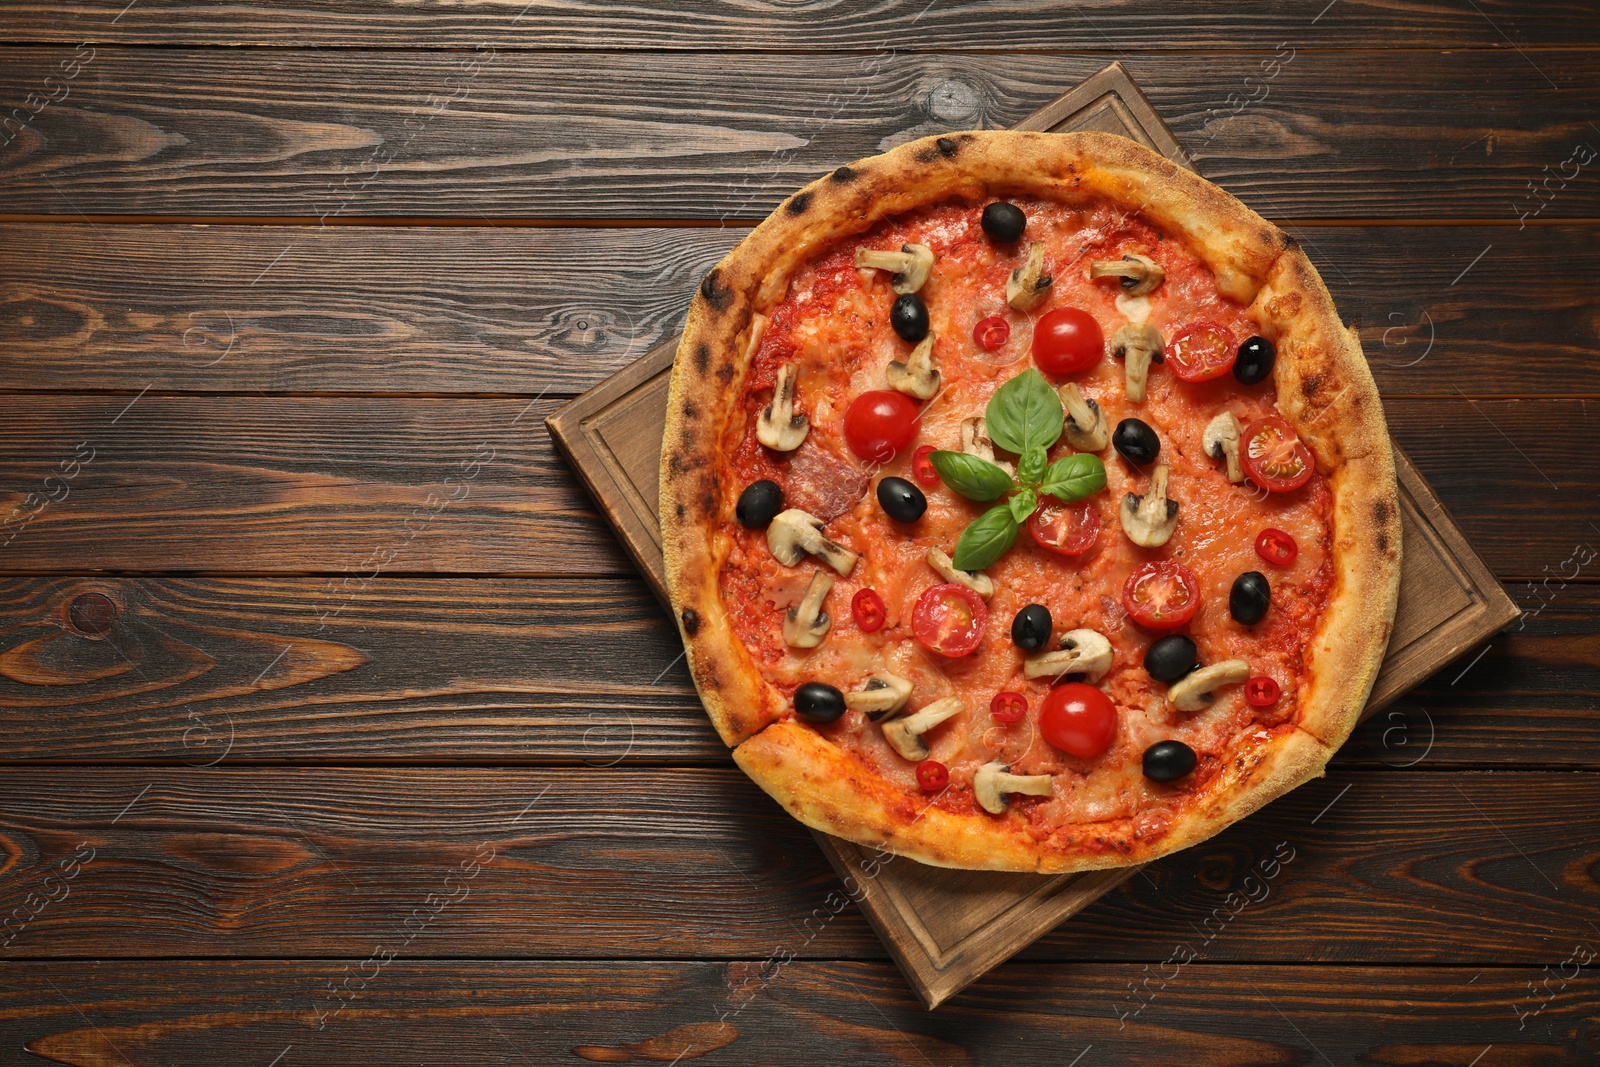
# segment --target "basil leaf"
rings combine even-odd
[[[1106,484],[1106,471],[1100,459],[1092,454],[1083,453],[1061,458],[1049,465],[1040,490],[1065,502],[1069,502],[1084,498],[1104,488]]]
[[[1004,470],[992,463],[967,453],[940,450],[929,453],[929,458],[942,480],[954,490],[969,499],[979,501],[994,500],[1015,486]]]
[[[971,571],[981,570],[993,563],[1011,547],[1017,538],[1019,526],[1007,504],[1001,504],[990,509],[970,523],[959,539],[952,562],[957,569]]]
[[[985,416],[987,433],[997,446],[1020,455],[1033,448],[1048,448],[1058,440],[1064,428],[1064,413],[1059,397],[1036,369],[1030,368],[1003,384],[993,395],[988,403]]]
[[[1038,506],[1037,496],[1033,490],[1028,488],[1024,488],[1008,500],[1007,505],[1016,523],[1020,524],[1026,521],[1031,516]]]
[[[1038,487],[1046,467],[1047,459],[1045,448],[1041,447],[1029,448],[1021,455],[1018,467],[1018,482],[1025,486]]]

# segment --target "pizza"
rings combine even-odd
[[[1391,632],[1402,551],[1396,481],[1380,400],[1354,331],[1344,327],[1316,270],[1290,237],[1218,188],[1127,139],[1095,133],[970,132],[925,139],[835,170],[792,195],[706,275],[693,301],[672,376],[659,491],[668,586],[695,685],[737,765],[807,826],[937,866],[1058,873],[1138,864],[1202,840],[1322,771],[1361,713]]]

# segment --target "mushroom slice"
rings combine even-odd
[[[1125,324],[1113,335],[1110,342],[1110,350],[1113,357],[1125,361],[1125,392],[1130,401],[1141,402],[1145,400],[1148,369],[1152,362],[1163,362],[1164,341],[1159,330],[1147,324]]]
[[[1084,674],[1090,682],[1097,681],[1110,670],[1113,660],[1113,650],[1108,638],[1096,631],[1084,628],[1068,631],[1063,637],[1057,650],[1039,654],[1026,658],[1023,668],[1024,677],[1029,679],[1057,677],[1068,674]]]
[[[965,703],[959,697],[945,697],[930,704],[910,715],[890,720],[882,725],[883,734],[890,744],[902,757],[914,762],[919,762],[928,758],[931,751],[921,737],[929,730],[966,709]]]
[[[748,338],[744,351],[744,357],[747,364],[752,360],[763,336],[769,321],[768,317],[756,312],[752,317]]]
[[[1231,659],[1206,666],[1187,675],[1169,687],[1168,700],[1181,711],[1199,711],[1214,701],[1214,691],[1222,686],[1242,683],[1250,679],[1250,664],[1244,659]]]
[[[935,258],[931,249],[921,244],[905,244],[899,252],[864,249],[857,249],[854,262],[856,267],[893,271],[892,288],[897,294],[917,293],[929,277]]]
[[[1006,284],[1006,298],[1009,305],[1017,310],[1026,311],[1036,307],[1045,297],[1052,282],[1052,277],[1043,273],[1044,257],[1044,245],[1038,241],[1031,245],[1026,263],[1011,272]]]
[[[840,574],[847,576],[853,568],[858,558],[857,554],[828,539],[822,532],[824,522],[801,509],[788,509],[777,515],[767,527],[768,546],[774,557],[785,566],[797,566],[807,552],[816,556]]]
[[[1206,454],[1216,460],[1226,460],[1228,480],[1232,483],[1241,483],[1245,478],[1240,462],[1239,449],[1242,430],[1240,422],[1232,412],[1225,410],[1210,421],[1203,433],[1202,443]]]
[[[1069,444],[1076,450],[1082,452],[1098,452],[1104,450],[1109,442],[1109,430],[1107,421],[1097,401],[1085,398],[1076,382],[1068,382],[1057,390],[1065,412],[1064,434]]]
[[[921,400],[931,399],[938,391],[941,381],[941,374],[932,361],[934,337],[931,333],[916,345],[905,362],[893,361],[889,363],[886,372],[887,381],[892,388]]]
[[[793,411],[798,367],[793,364],[786,364],[778,371],[772,400],[757,419],[757,436],[762,445],[778,451],[791,451],[799,447],[806,437],[809,429],[809,418]]]
[[[847,708],[864,712],[870,720],[875,721],[902,710],[913,689],[911,682],[886,671],[879,671],[870,676],[861,690],[843,695]]]
[[[1126,254],[1118,261],[1096,261],[1091,264],[1090,274],[1091,280],[1106,277],[1119,277],[1122,289],[1131,296],[1143,296],[1153,291],[1164,282],[1164,270],[1150,258],[1139,254]]]
[[[991,762],[979,768],[973,778],[974,795],[980,806],[989,813],[997,815],[1004,813],[1009,805],[1008,795],[1018,793],[1037,796],[1050,796],[1053,791],[1053,779],[1049,774],[1033,775],[1017,775],[1010,773],[1010,766],[999,762]]]
[[[821,642],[831,626],[831,618],[822,608],[823,601],[834,584],[833,575],[819,569],[813,575],[799,604],[788,609],[783,624],[783,633],[786,644],[796,648],[814,648]]]
[[[1014,470],[1008,462],[996,458],[993,442],[986,432],[986,421],[982,416],[963,419],[960,424],[960,429],[962,446],[961,451],[992,463],[999,467],[1009,475],[1014,475]]]
[[[961,585],[972,590],[985,600],[993,596],[997,589],[992,579],[981,571],[966,571],[955,568],[951,557],[939,548],[930,547],[925,556],[927,562],[945,581]]]
[[[1179,508],[1178,502],[1167,498],[1168,468],[1165,464],[1155,467],[1149,488],[1145,494],[1127,493],[1119,509],[1119,518],[1128,537],[1137,545],[1147,548],[1159,547],[1169,540],[1176,527]]]

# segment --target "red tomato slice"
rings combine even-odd
[[[1250,424],[1244,432],[1240,445],[1241,462],[1251,480],[1270,492],[1287,492],[1303,487],[1310,479],[1315,465],[1308,449],[1281,417],[1270,414]]]
[[[1262,675],[1250,678],[1245,685],[1245,696],[1250,705],[1258,707],[1267,707],[1276,703],[1280,695],[1280,688],[1277,682],[1269,676]]]
[[[1293,563],[1298,555],[1298,546],[1294,538],[1286,532],[1275,528],[1265,528],[1258,535],[1255,541],[1255,551],[1266,562],[1281,566],[1287,566]]]
[[[1005,344],[1010,335],[1010,325],[1002,315],[993,315],[978,321],[973,330],[973,339],[977,347],[985,351],[993,351]]]
[[[1131,572],[1123,587],[1122,604],[1137,624],[1150,629],[1169,630],[1181,627],[1192,619],[1200,604],[1199,584],[1193,572],[1183,564],[1168,560],[1146,562]]]
[[[925,792],[936,792],[946,787],[949,782],[949,775],[948,768],[943,764],[935,760],[930,759],[923,761],[917,765],[915,772],[919,785]]]
[[[1032,352],[1035,363],[1043,373],[1054,376],[1063,376],[1087,370],[1100,361],[1106,349],[1102,330],[1096,319],[1081,309],[1068,307],[1053,310],[1042,316],[1035,325],[1032,343]]]
[[[874,633],[882,628],[886,620],[886,605],[880,596],[873,589],[862,589],[856,593],[852,601],[852,614],[857,625],[864,633]]]
[[[1003,691],[996,694],[991,700],[991,717],[996,721],[1009,724],[1021,721],[1025,717],[1027,709],[1027,699],[1022,694],[1011,691]]]
[[[858,457],[871,462],[887,462],[909,445],[916,433],[919,412],[916,404],[906,394],[893,390],[875,390],[860,394],[851,403],[844,418],[844,435],[850,448]]]
[[[1101,690],[1083,683],[1066,683],[1051,690],[1042,703],[1039,719],[1040,733],[1049,744],[1079,758],[1091,759],[1104,754],[1116,734],[1117,717],[1111,701]]]
[[[1186,327],[1175,334],[1165,350],[1165,363],[1182,381],[1197,382],[1211,380],[1228,373],[1237,357],[1237,344],[1230,331],[1215,322],[1203,321]]]
[[[912,472],[915,479],[925,487],[934,487],[940,484],[941,480],[936,469],[928,457],[936,448],[931,445],[923,445],[918,447],[913,456],[911,463]]]
[[[1043,505],[1028,519],[1027,528],[1034,541],[1047,550],[1065,556],[1075,556],[1087,552],[1096,545],[1101,528],[1101,521],[1098,509],[1088,499],[1067,503],[1054,502],[1046,496]]]
[[[952,658],[964,657],[976,650],[984,633],[988,616],[987,606],[977,593],[961,585],[950,583],[930,587],[919,597],[912,614],[912,630],[917,641],[930,651]]]

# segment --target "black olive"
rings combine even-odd
[[[1234,620],[1244,625],[1254,625],[1266,615],[1271,602],[1271,589],[1268,580],[1260,571],[1249,571],[1237,576],[1231,588],[1229,602],[1230,614]]]
[[[808,682],[796,688],[793,700],[795,709],[800,718],[813,723],[830,723],[841,717],[846,709],[843,693],[834,686],[818,682]]]
[[[1238,381],[1247,385],[1254,385],[1266,380],[1272,373],[1275,362],[1276,352],[1274,344],[1268,339],[1258,336],[1252,336],[1240,345],[1232,371]]]
[[[1035,652],[1045,647],[1049,642],[1053,627],[1053,620],[1050,612],[1045,606],[1038,604],[1031,604],[1020,610],[1013,620],[1011,631],[1013,641],[1018,648],[1026,652]]]
[[[1134,417],[1120,420],[1113,434],[1112,442],[1116,451],[1135,466],[1143,466],[1154,461],[1160,452],[1161,443],[1157,433],[1146,423]]]
[[[1178,680],[1191,671],[1197,663],[1197,647],[1189,637],[1182,635],[1169,635],[1154,642],[1147,648],[1144,658],[1145,670],[1156,680],[1169,683]]]
[[[783,508],[784,503],[782,490],[774,481],[763,479],[752,483],[743,491],[736,505],[736,516],[739,522],[747,528],[758,529],[766,527]]]
[[[1142,767],[1144,775],[1152,781],[1164,783],[1174,781],[1190,773],[1197,764],[1196,752],[1185,743],[1175,740],[1164,740],[1150,746],[1143,752]]]
[[[924,339],[929,331],[929,318],[927,308],[920,296],[914,293],[900,294],[893,303],[890,314],[891,325],[897,335],[907,342],[916,343]]]
[[[1014,242],[1022,236],[1026,225],[1026,215],[1016,206],[1008,202],[999,201],[986,205],[981,218],[981,228],[994,241],[1005,243]]]
[[[927,501],[923,492],[910,481],[896,477],[885,477],[878,483],[877,498],[885,513],[897,522],[912,523],[921,518],[927,508]]]

